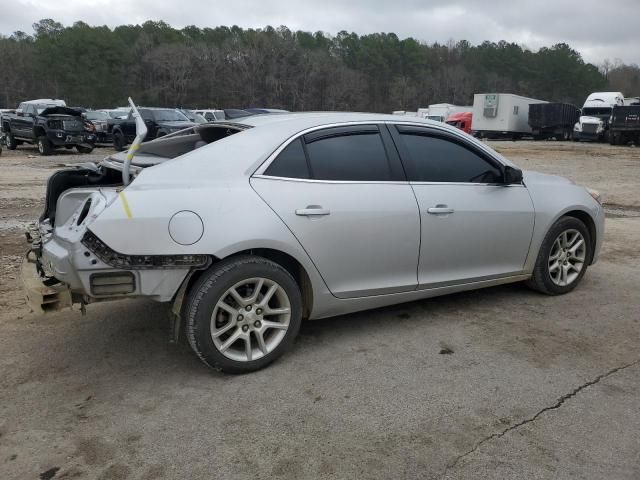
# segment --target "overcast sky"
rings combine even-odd
[[[640,0],[305,0],[37,0],[1,0],[0,33],[8,35],[17,30],[32,32],[31,24],[43,18],[52,18],[66,25],[81,20],[92,25],[116,25],[141,23],[147,20],[162,20],[176,27],[191,25],[201,26],[238,25],[244,27],[256,27],[285,25],[294,30],[323,31],[334,34],[341,30],[354,31],[360,34],[376,32],[394,32],[402,38],[409,36],[428,42],[466,39],[475,44],[487,40],[508,40],[535,49],[564,41],[579,51],[587,61],[599,64],[605,59],[620,59],[626,63],[640,63]]]

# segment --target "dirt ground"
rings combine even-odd
[[[24,148],[0,155],[0,479],[81,479],[402,478],[581,478],[640,479],[640,149],[596,144],[522,142],[491,142],[491,146],[523,168],[558,174],[603,192],[607,210],[606,238],[600,259],[573,294],[548,298],[515,284],[306,323],[293,350],[267,370],[244,376],[227,376],[207,370],[185,345],[170,344],[166,307],[152,302],[134,301],[89,306],[86,317],[74,310],[43,317],[29,312],[21,296],[18,266],[26,244],[21,229],[40,214],[48,175],[65,164],[99,160],[111,151],[97,148],[91,156],[65,151],[52,157],[39,157],[34,149]]]

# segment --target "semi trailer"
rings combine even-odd
[[[519,139],[526,135],[531,135],[532,131],[529,125],[529,105],[547,103],[546,101],[511,94],[499,93],[484,93],[474,95],[472,130],[473,135],[482,138],[504,138]]]
[[[534,140],[538,140],[554,138],[566,141],[571,139],[573,127],[580,117],[580,111],[575,105],[564,103],[539,103],[529,105],[529,114],[528,123],[531,128]]]

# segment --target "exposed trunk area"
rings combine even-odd
[[[102,169],[98,171],[94,169],[86,169],[78,168],[58,171],[51,176],[48,181],[45,202],[45,209],[40,218],[41,222],[48,218],[51,225],[54,226],[57,200],[63,192],[71,188],[106,186],[117,186],[122,185],[122,178],[120,172],[109,169]]]

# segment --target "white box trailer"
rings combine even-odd
[[[548,103],[546,101],[524,97],[512,94],[497,93],[474,94],[472,129],[472,134],[481,138],[492,138],[507,137],[517,139],[532,132],[528,122],[529,104]]]

